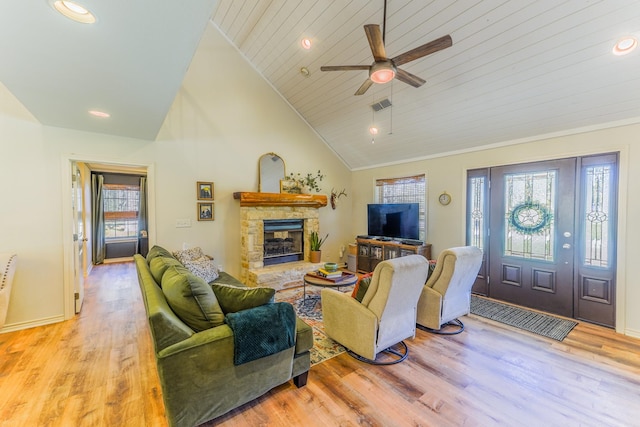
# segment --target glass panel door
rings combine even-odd
[[[491,200],[490,271],[489,296],[517,304],[571,317],[573,316],[573,294],[575,171],[576,159],[565,159],[554,161],[490,168],[491,185],[490,196]]]

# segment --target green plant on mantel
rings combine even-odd
[[[296,173],[298,174],[291,173],[287,176],[285,176],[285,180],[292,182],[294,184],[289,191],[302,193],[302,188],[307,187],[310,191],[313,190],[316,192],[320,192],[320,183],[325,176],[324,176],[319,169],[316,174],[307,173],[305,176],[300,173]]]
[[[323,238],[319,238],[318,232],[312,231],[310,235],[310,250],[313,251],[318,251],[322,250],[320,249],[322,245],[326,240],[328,238],[328,234]]]

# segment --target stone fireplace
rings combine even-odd
[[[309,237],[312,231],[319,231],[319,208],[327,205],[327,198],[323,195],[265,193],[244,193],[234,193],[234,198],[240,200],[241,231],[241,268],[240,279],[249,286],[268,286],[277,290],[300,285],[304,274],[321,266],[309,262]],[[272,262],[276,252],[282,252],[281,256],[277,263]],[[300,238],[300,243],[293,243],[296,237]],[[292,224],[300,224],[298,229]]]

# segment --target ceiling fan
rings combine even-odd
[[[387,1],[385,0],[384,5],[384,11],[383,32],[381,33],[379,24],[366,24],[364,28],[374,59],[373,65],[365,65],[320,66],[322,71],[368,70],[370,75],[354,94],[361,95],[365,93],[373,83],[386,83],[395,78],[416,88],[421,86],[427,81],[402,69],[397,67],[401,65],[452,46],[452,40],[449,34],[391,58],[387,58],[385,48],[386,15]]]

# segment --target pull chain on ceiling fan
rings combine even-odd
[[[395,78],[416,88],[421,86],[427,81],[400,68],[399,66],[452,46],[452,40],[449,34],[391,58],[387,58],[385,48],[386,18],[387,0],[384,0],[383,33],[378,24],[368,24],[364,26],[365,33],[375,61],[370,65],[321,66],[321,71],[369,70],[369,76],[355,93],[355,95],[363,95],[373,83],[387,83]]]

